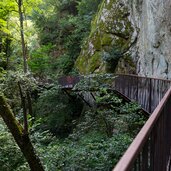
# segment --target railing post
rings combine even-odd
[[[151,108],[152,102],[152,80],[153,79],[149,78],[149,113],[153,112],[152,111],[152,106]]]
[[[139,84],[138,86],[139,82],[139,77],[137,77],[137,89],[136,100],[138,103],[139,93]]]

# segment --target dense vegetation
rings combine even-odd
[[[134,103],[129,103],[125,102],[114,93],[104,88],[96,92],[97,106],[99,107],[92,108],[88,108],[83,112],[79,118],[72,117],[72,128],[70,124],[66,124],[66,120],[71,116],[64,114],[61,118],[56,107],[56,112],[50,114],[51,110],[47,116],[47,118],[43,116],[36,119],[36,121],[30,128],[30,132],[32,140],[45,166],[46,170],[93,170],[111,170],[128,146],[138,131],[144,123],[146,119],[142,114],[138,105]],[[20,152],[2,123],[1,122],[2,131],[0,137],[2,143],[1,148],[1,157],[0,159],[3,170],[7,168],[15,170],[26,170],[27,166]],[[71,131],[65,131],[69,134],[64,138],[62,132],[66,129],[66,125]],[[47,98],[42,94],[40,102],[44,107],[46,103],[42,98]],[[54,106],[56,96],[51,96],[53,103],[47,104]],[[58,134],[52,134],[51,130],[55,129],[58,130]],[[54,93],[55,89],[46,91],[47,94]],[[62,112],[70,109],[66,105]],[[12,157],[17,153],[17,158]],[[8,157],[8,162],[6,162],[6,157]],[[56,106],[60,104],[56,102]],[[54,125],[56,122],[56,128]]]
[[[89,33],[91,22],[102,0],[64,0],[35,0],[22,1],[8,0],[2,0],[0,3],[1,6],[0,11],[0,91],[6,96],[8,103],[11,107],[16,118],[29,134],[37,152],[44,166],[45,170],[51,171],[60,170],[100,170],[104,171],[111,170],[130,143],[138,131],[144,123],[146,119],[142,114],[138,105],[134,103],[129,103],[118,97],[115,93],[95,80],[92,89],[96,89],[94,95],[95,100],[93,106],[89,106],[81,100],[76,92],[67,93],[61,90],[57,82],[57,78],[62,75],[70,74],[74,75],[79,73],[73,66],[80,52],[82,45]],[[3,121],[0,120],[0,171],[28,171],[29,167],[20,150]],[[82,95],[89,91],[85,81],[78,86],[81,90]],[[28,64],[28,69],[24,65]]]

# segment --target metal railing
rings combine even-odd
[[[103,77],[103,79],[99,79],[99,76],[94,74],[95,75],[83,76],[64,76],[59,78],[58,81],[62,88],[68,89],[67,88],[71,89],[81,80],[85,79],[85,83],[86,82],[88,87],[102,86],[106,84],[113,84],[112,88],[118,91],[128,98],[137,102],[141,105],[141,107],[147,111],[147,112],[152,113],[155,109],[167,91],[171,85],[171,81],[169,80],[153,78],[137,76],[138,75],[131,75],[121,74],[113,75],[109,74],[106,76],[104,73]],[[95,82],[99,82],[96,86]],[[108,77],[105,79],[104,77]]]
[[[150,113],[152,113],[155,109],[167,91],[171,85],[171,81],[169,80],[152,78],[146,77],[142,77],[134,75],[132,75],[118,74],[114,82],[114,88],[121,93],[133,100],[137,101],[141,106],[143,108]]]
[[[170,171],[171,169],[170,163],[171,145],[171,88],[167,89],[170,85],[170,81],[160,79],[140,77],[128,75],[120,75],[116,78],[119,79],[115,81],[115,87],[117,88],[124,94],[131,97],[133,99],[138,101],[142,106],[148,110],[154,111],[146,123],[140,131],[121,159],[113,170],[114,171]],[[158,107],[154,110],[155,106]],[[158,104],[159,100],[161,102]],[[142,103],[145,102],[145,104]]]
[[[63,76],[59,78],[58,77],[58,81],[59,85],[63,88],[72,88],[80,81],[81,77],[82,76]]]
[[[170,171],[171,169],[171,115],[171,81],[162,79],[151,78],[145,77],[141,77],[133,75],[128,75],[118,74],[113,82],[113,88],[131,99],[136,101],[146,110],[150,113],[152,113],[150,117],[147,121],[125,153],[121,159],[113,170],[114,171]],[[63,77],[59,82],[65,87],[73,87],[76,83],[80,81],[81,77],[72,77]]]

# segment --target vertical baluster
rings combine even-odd
[[[151,109],[152,101],[152,79],[150,77],[149,82],[149,113],[151,113]]]
[[[139,82],[139,77],[137,77],[137,83],[136,81],[137,87],[136,96],[136,100],[138,103],[138,99],[139,89],[139,84],[138,86]]]
[[[141,171],[148,171],[149,156],[149,141],[147,141],[144,146],[143,148],[142,157],[142,167]]]
[[[154,169],[154,156],[155,142],[155,136],[154,131],[153,131],[150,136],[150,159],[149,166],[150,164],[149,168],[151,168],[148,170],[152,171],[156,171]]]

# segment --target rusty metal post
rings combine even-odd
[[[152,105],[151,107],[152,103],[152,80],[153,79],[149,78],[149,113],[153,112],[152,111]]]

